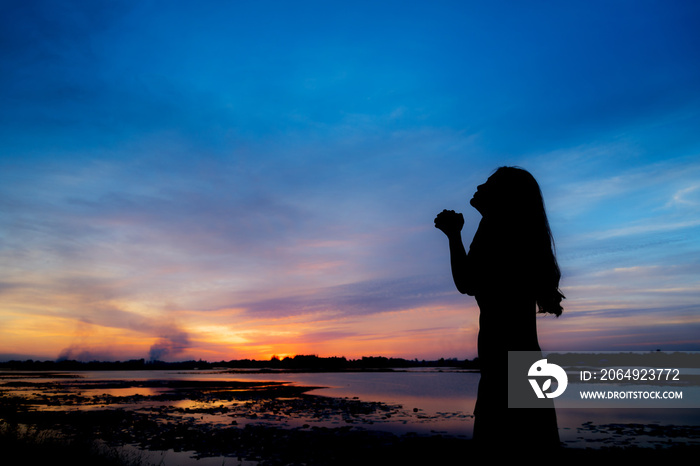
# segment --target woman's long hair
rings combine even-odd
[[[550,313],[560,317],[563,310],[561,302],[564,297],[559,288],[561,273],[556,258],[554,241],[547,217],[543,197],[538,183],[530,173],[518,167],[505,166],[497,169],[488,181],[494,184],[489,188],[491,200],[491,215],[499,217],[517,232],[518,246],[523,249],[524,254],[531,262],[533,275],[529,277],[535,292],[536,301],[539,313]]]

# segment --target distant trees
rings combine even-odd
[[[189,360],[179,362],[149,361],[142,359],[123,361],[96,361],[84,362],[72,360],[48,361],[36,361],[32,360],[0,362],[0,370],[55,371],[123,370],[127,371],[140,370],[203,370],[219,368],[224,369],[250,369],[332,371],[349,370],[385,370],[415,367],[447,367],[478,368],[478,360],[459,360],[454,358],[429,361],[416,359],[410,360],[399,358],[389,358],[381,356],[364,356],[360,359],[350,360],[344,357],[320,357],[316,355],[297,355],[293,357],[285,357],[281,359],[277,356],[272,356],[269,361],[248,359],[214,362]]]

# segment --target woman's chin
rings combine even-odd
[[[482,215],[484,215],[483,207],[482,203],[480,203],[478,199],[474,198],[473,197],[470,201],[470,205],[474,208]]]

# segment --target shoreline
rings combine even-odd
[[[216,431],[192,430],[185,426],[174,427],[167,431],[160,431],[160,440],[146,444],[122,443],[89,437],[84,438],[46,435],[39,429],[30,437],[8,433],[7,425],[0,424],[0,444],[7,458],[15,458],[16,464],[50,464],[69,459],[74,466],[93,465],[136,466],[202,464],[208,459],[210,464],[274,466],[303,464],[309,466],[365,464],[370,465],[403,464],[408,465],[441,464],[455,464],[455,457],[464,462],[466,458],[479,459],[494,458],[494,452],[480,451],[471,439],[459,439],[437,435],[402,435],[347,428],[315,428],[308,431],[262,426],[233,427]],[[573,448],[564,447],[546,452],[548,460],[560,460],[575,464],[588,464],[592,461],[610,462],[615,461],[650,461],[700,453],[700,446],[671,445],[664,449],[635,447]],[[499,445],[503,449],[495,455],[508,454],[508,442],[505,438]],[[147,458],[160,455],[161,460],[153,462]]]

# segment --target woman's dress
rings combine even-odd
[[[514,233],[499,225],[494,225],[482,220],[467,255],[468,265],[469,294],[475,296],[480,312],[479,319],[478,352],[481,374],[475,410],[474,440],[483,444],[494,443],[526,447],[557,446],[559,441],[555,412],[552,403],[551,408],[508,408],[508,351],[529,351],[540,352],[536,326],[536,314],[535,285],[532,280],[538,259],[533,251],[527,248],[528,238],[516,237]],[[532,389],[524,379],[524,389]]]

